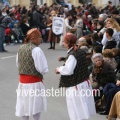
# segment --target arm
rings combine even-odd
[[[37,71],[41,73],[43,75],[48,72],[48,68],[47,61],[43,52],[39,47],[37,47],[32,50],[32,55],[34,62],[35,67]]]
[[[81,20],[77,25],[78,28],[83,28],[83,22]]]
[[[76,68],[77,61],[73,55],[70,55],[65,64],[65,66],[62,66],[56,69],[58,69],[58,73],[59,71],[61,75],[72,75],[74,72],[75,66]]]
[[[106,33],[104,33],[103,38],[101,42],[103,46],[105,46],[107,42],[108,41],[106,37]]]
[[[69,19],[65,19],[65,23],[66,27],[69,27],[67,28],[71,29],[73,28],[69,25],[68,20]]]

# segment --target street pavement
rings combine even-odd
[[[10,52],[4,53],[0,53],[0,97],[0,120],[20,120],[20,118],[17,118],[15,115],[16,95],[17,97],[16,90],[18,85],[19,79],[18,73],[16,65],[16,58],[17,51],[20,45],[11,45],[4,47]],[[58,89],[60,75],[56,75],[55,72],[55,68],[63,64],[63,63],[58,62],[57,58],[60,56],[66,56],[66,49],[61,47],[57,44],[56,49],[57,50],[48,50],[49,44],[50,43],[42,43],[40,46],[45,54],[45,55],[47,59],[49,68],[49,72],[44,76],[44,84],[46,88],[46,89],[50,89],[53,87],[54,89]],[[69,120],[66,103],[66,101],[65,97],[56,97],[52,96],[54,97],[48,97],[48,108],[47,112],[41,114],[41,120]],[[106,120],[106,116],[101,116],[97,114],[97,115],[92,117],[88,120]],[[30,119],[32,120],[32,118]]]

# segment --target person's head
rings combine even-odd
[[[100,14],[98,19],[100,20],[98,21],[104,21],[105,20],[104,15],[105,14]]]
[[[79,38],[78,43],[77,42],[78,46],[83,46],[83,44],[87,43],[86,39],[84,37],[80,37],[82,38]]]
[[[103,57],[101,53],[97,53],[92,56],[92,61],[95,65],[95,66],[99,67],[102,66],[104,59],[103,61]]]
[[[104,58],[113,58],[113,56],[114,58],[113,53],[111,49],[105,49],[102,53]]]
[[[64,38],[64,45],[66,49],[70,49],[70,48],[75,46],[76,45],[76,41],[77,39],[75,35],[71,33],[67,33]]]
[[[25,23],[28,21],[28,17],[27,16],[23,16],[22,18],[22,22]]]
[[[97,20],[92,20],[92,27],[95,28],[97,27]]]
[[[78,19],[82,17],[82,14],[80,13],[76,15],[77,19]]]
[[[38,11],[39,11],[40,6],[38,5],[36,5],[35,10]]]
[[[84,15],[82,16],[83,20],[86,20],[86,18],[87,20],[86,15]]]
[[[114,57],[119,56],[120,56],[120,49],[116,48],[114,48],[112,49],[113,55]]]
[[[98,53],[102,53],[102,47],[100,46],[96,46],[94,47],[93,48],[93,54]]]
[[[112,3],[112,1],[108,1],[108,4],[111,5]]]
[[[4,12],[6,12],[6,7],[2,7],[1,11]]]
[[[44,6],[47,7],[47,3],[44,3]]]
[[[13,20],[15,18],[15,14],[13,13],[9,13],[9,15]]]
[[[72,19],[72,17],[70,13],[67,13],[66,16],[66,18],[71,19]]]
[[[79,48],[83,50],[87,53],[89,53],[89,48],[86,46],[82,46]]]
[[[92,16],[90,15],[87,16],[88,21],[91,21],[92,20]]]
[[[31,42],[35,44],[35,45],[39,45],[40,44],[42,40],[42,36],[40,32],[37,28],[34,28],[30,29],[27,33],[25,40],[25,43]]]
[[[112,28],[107,28],[106,31],[106,36],[107,38],[111,38],[112,37],[114,32]]]
[[[97,33],[93,33],[91,36],[91,42],[94,43],[95,41],[99,41],[99,37]]]
[[[113,18],[108,18],[105,22],[106,24],[107,29],[108,28],[112,28],[118,30],[116,31],[120,31],[120,27],[116,20]]]

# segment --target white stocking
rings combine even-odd
[[[40,117],[41,113],[36,113],[38,114],[33,115],[34,120],[40,120]]]
[[[29,120],[29,116],[24,116],[23,115],[22,120]]]

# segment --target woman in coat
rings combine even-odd
[[[81,14],[77,14],[77,20],[75,25],[76,31],[76,33],[75,33],[77,37],[77,40],[83,36],[83,31],[82,33],[83,25],[83,20],[81,18],[82,15]]]

